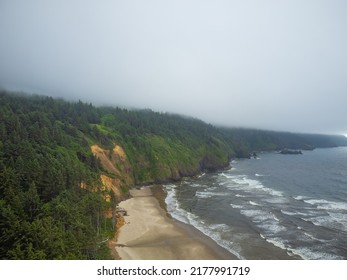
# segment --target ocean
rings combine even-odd
[[[168,184],[163,187],[167,193],[166,201],[168,212],[175,218],[195,227],[241,259],[305,259],[318,260],[347,259],[347,146],[338,148],[318,149],[311,151],[303,151],[303,155],[284,155],[273,152],[269,153],[260,153],[256,159],[238,159],[231,162],[231,168],[220,172],[205,174],[192,178],[188,178],[176,184]]]

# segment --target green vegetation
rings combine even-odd
[[[99,177],[100,167],[98,162],[91,152],[87,136],[85,132],[89,131],[89,123],[98,122],[98,118],[93,107],[80,103],[72,104],[51,98],[15,96],[1,93],[0,98],[0,233],[0,259],[103,259],[112,257],[105,248],[106,244],[101,242],[110,235],[111,225],[103,213],[111,206],[103,198],[104,194],[102,190],[92,191],[81,188],[81,182],[90,187],[100,186]]]
[[[105,259],[111,257],[105,241],[114,234],[114,217],[110,219],[106,213],[114,212],[117,201],[113,191],[103,188],[100,176],[103,174],[114,180],[119,180],[121,193],[126,194],[131,183],[140,184],[177,180],[185,176],[195,175],[202,171],[213,171],[228,166],[230,159],[234,157],[247,157],[250,152],[260,150],[272,150],[284,148],[309,149],[316,147],[329,147],[346,144],[346,140],[338,137],[270,132],[251,130],[218,128],[196,119],[175,115],[155,113],[149,110],[135,111],[118,108],[103,107],[99,108],[80,102],[73,103],[49,97],[31,96],[1,92],[0,97],[0,259]],[[115,163],[118,174],[105,169],[98,158],[94,156],[91,150],[91,145],[97,145],[110,152],[108,157],[112,158],[112,149],[117,145],[123,148],[130,166],[121,164],[121,161]],[[131,180],[122,177],[122,173],[130,173]]]

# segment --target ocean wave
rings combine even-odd
[[[292,197],[296,200],[302,201],[301,200],[309,199],[310,198],[306,196],[302,196],[298,195],[299,196],[294,196]]]
[[[306,217],[308,216],[312,216],[312,213],[308,212],[307,213],[298,211],[290,211],[281,209],[281,211],[280,209],[281,213],[289,216],[302,216]]]
[[[309,247],[297,247],[295,248],[287,244],[286,240],[276,237],[267,237],[261,234],[260,236],[268,242],[281,249],[286,250],[287,254],[290,256],[296,255],[299,256],[304,259],[309,260],[331,260],[342,259],[342,257],[329,253],[326,252],[323,246],[318,245]]]
[[[280,220],[277,216],[273,214],[274,221],[275,220],[278,222],[280,222]]]
[[[329,239],[329,234],[332,230],[344,235],[347,231],[347,203],[339,200],[340,196],[331,197],[327,196],[322,199],[314,198],[314,194],[300,193],[290,193],[297,188],[289,189],[284,192],[275,189],[262,182],[262,174],[255,173],[255,177],[250,177],[244,174],[235,174],[229,171],[225,171],[196,181],[192,180],[187,182],[187,188],[191,183],[195,185],[195,189],[187,193],[189,200],[194,191],[197,198],[202,199],[211,199],[212,205],[219,201],[219,196],[223,196],[223,202],[230,206],[229,211],[233,213],[237,212],[244,216],[240,221],[248,224],[251,230],[256,230],[261,238],[277,247],[286,250],[289,256],[298,255],[305,259],[339,259],[341,253],[337,251],[339,239]],[[218,218],[222,223],[213,225],[206,217],[200,217],[184,210],[181,206],[186,204],[186,200],[182,200],[182,205],[176,199],[183,199],[187,195],[176,197],[180,189],[172,184],[171,197],[168,193],[167,203],[172,205],[167,209],[174,218],[191,225],[210,237],[220,245],[241,258],[244,253],[247,258],[248,251],[243,252],[243,244],[246,232],[242,232],[242,237],[238,239],[237,234],[240,229],[223,224],[224,220]],[[222,213],[229,208],[217,209]],[[194,209],[195,213],[199,213],[199,209]]]
[[[171,185],[165,185],[164,187],[167,193],[165,200],[166,206],[167,204],[167,209],[171,216],[176,219],[180,221],[185,223],[189,223],[189,219],[187,217],[186,213],[184,213],[181,209],[181,208],[177,199],[177,194],[176,187],[177,186],[169,184]]]
[[[323,246],[317,246],[313,247],[303,247],[292,249],[293,248],[289,249],[295,254],[298,255],[304,259],[307,260],[334,260],[343,259],[342,257],[332,254],[325,252],[325,250]]]
[[[286,215],[292,216],[296,216],[297,214],[297,212],[293,212],[280,209],[282,210],[280,210],[281,212],[282,213]]]
[[[197,188],[202,187],[201,184],[195,183],[190,183],[189,186],[192,187]]]
[[[288,229],[284,226],[280,224],[279,219],[274,219],[274,216],[270,216],[270,218],[266,220],[259,224],[258,223],[258,227],[262,229],[264,233],[265,233],[270,236],[277,236],[282,232],[286,232],[287,230]]]
[[[304,232],[304,235],[308,237],[310,239],[321,242],[327,242],[327,240],[325,240],[317,238],[311,234],[307,232]]]
[[[282,239],[274,237],[272,238],[268,238],[263,236],[264,239],[268,242],[272,244],[277,247],[287,251],[288,249],[288,248]]]
[[[283,204],[287,202],[287,198],[283,196],[273,196],[275,197],[271,197],[265,198],[261,201],[273,204]]]
[[[334,224],[336,227],[337,228],[343,231],[347,232],[347,221],[346,217],[347,217],[346,213],[340,213],[332,212],[328,212],[328,214],[332,219],[335,223]]]
[[[221,193],[208,191],[198,191],[194,194],[199,198],[208,198],[220,196],[225,196],[229,194],[225,193]]]
[[[317,207],[317,209],[330,210],[342,210],[347,211],[347,203],[343,202],[330,201],[323,199],[307,199],[309,200],[304,200],[304,202]]]
[[[220,174],[220,175],[228,179],[230,179],[234,178],[235,175],[230,175],[226,174],[223,172],[221,173]]]
[[[255,206],[263,206],[261,204],[251,201],[249,201],[249,204]]]
[[[168,211],[172,217],[182,222],[190,225],[194,227],[200,231],[214,240],[218,244],[229,251],[240,259],[244,259],[244,257],[232,246],[232,242],[226,240],[222,238],[221,234],[229,230],[230,230],[229,226],[222,224],[208,224],[202,219],[196,215],[190,212],[183,209],[179,204],[177,197],[176,185],[165,185],[164,187],[167,193],[166,201]]]
[[[310,222],[316,226],[328,228],[337,230],[345,232],[347,232],[347,222],[345,219],[346,215],[345,214],[335,213],[328,213],[330,212],[326,213],[329,215],[325,216],[320,216],[308,218],[301,218],[307,222]]]
[[[290,256],[296,255],[299,256],[304,259],[309,260],[331,260],[342,259],[342,257],[329,253],[326,252],[323,246],[318,245],[309,247],[304,247],[300,246],[295,248],[286,243],[288,242],[287,241],[281,238],[277,237],[268,237],[263,234],[260,234],[260,237],[264,239],[268,242],[281,249],[286,250],[287,254]],[[320,241],[319,240],[313,236],[309,234],[307,234],[303,233],[312,240]],[[322,242],[326,242],[325,240],[321,240]]]
[[[334,229],[342,231],[347,231],[347,223],[338,216],[334,218],[333,215],[337,213],[332,213],[324,216],[319,216],[306,218],[300,217],[304,221],[309,222],[316,226],[321,227],[329,228],[330,229]],[[344,215],[343,218],[344,220]]]
[[[262,210],[256,209],[258,210],[250,209],[245,209],[240,211],[240,213],[244,215],[253,219],[254,221],[259,222],[263,221],[269,218],[267,216],[268,213]]]
[[[230,204],[231,207],[235,209],[243,209],[244,207],[245,206],[233,204]]]
[[[207,192],[196,192],[195,196],[201,199],[208,198],[212,198],[210,197],[215,196],[211,193]]]
[[[252,194],[255,191],[263,193],[272,195],[273,196],[283,196],[283,193],[280,191],[278,191],[268,187],[265,187],[260,181],[248,178],[246,176],[234,175],[229,177],[231,183],[225,186],[229,188],[236,190],[241,190],[250,192],[251,190]]]
[[[259,222],[272,221],[274,220],[274,214],[263,210],[257,209],[244,209],[240,211],[240,213],[252,219],[254,222],[259,223]]]
[[[255,223],[257,227],[261,229],[263,234],[265,234],[268,236],[273,236],[277,235],[282,232],[286,231],[287,229],[286,227],[282,225],[280,219],[274,214],[273,213],[258,209],[241,209],[240,213],[248,217]]]

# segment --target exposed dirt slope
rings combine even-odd
[[[112,178],[113,179],[112,183],[119,187],[124,186],[128,187],[133,185],[134,181],[132,168],[124,151],[121,147],[117,145],[111,150],[103,149],[97,145],[92,145],[91,148],[92,152],[100,161],[103,168],[108,172],[114,175]],[[106,179],[101,178],[102,182],[106,182]],[[109,179],[106,184],[109,185]]]

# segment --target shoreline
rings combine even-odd
[[[181,222],[172,218],[166,210],[165,198],[165,194],[163,190],[160,186],[154,186],[150,187],[143,187],[139,189],[132,189],[130,192],[132,197],[127,200],[123,201],[118,205],[127,211],[128,215],[124,217],[124,225],[120,227],[117,236],[117,240],[113,244],[117,253],[121,259],[126,260],[193,260],[225,260],[238,259],[237,257],[192,226]]]

